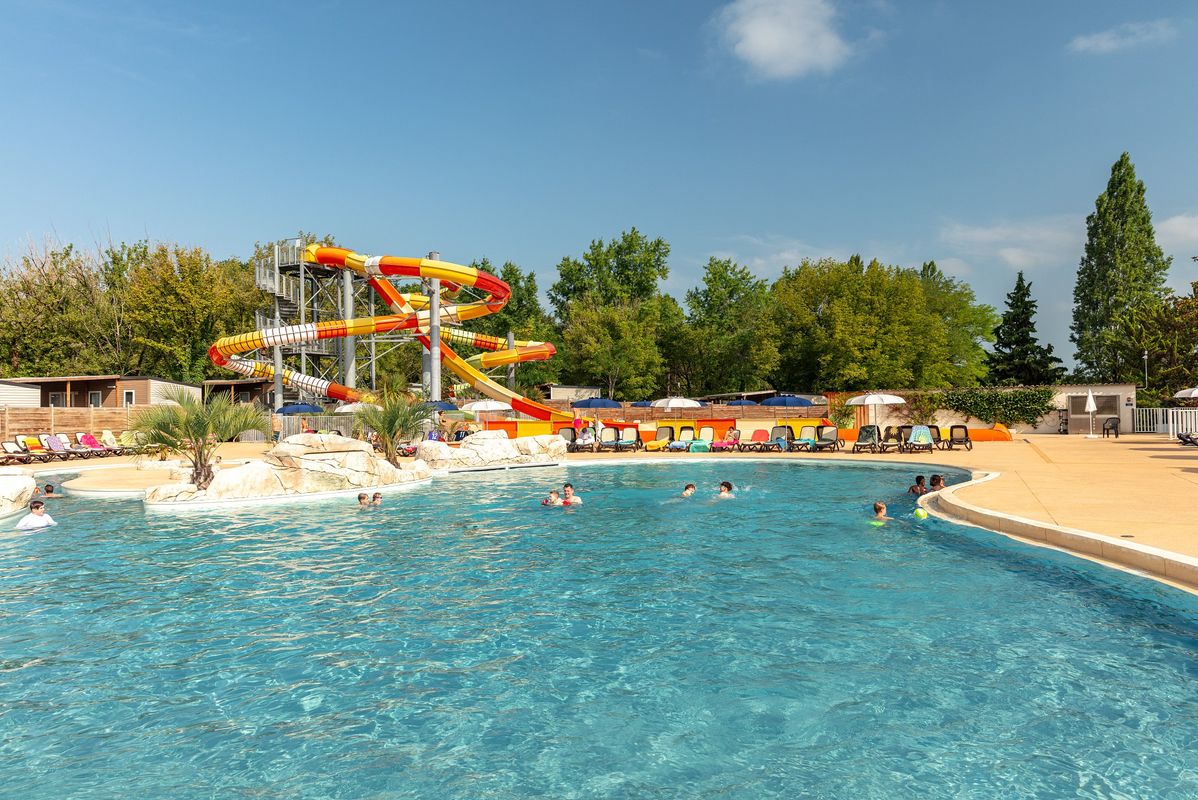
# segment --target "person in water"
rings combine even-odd
[[[696,487],[694,483],[689,483],[685,485],[680,497],[686,498],[691,496],[696,492]]]
[[[58,524],[45,511],[45,505],[43,501],[39,500],[34,500],[29,504],[30,512],[22,518],[16,525],[16,530],[34,530],[54,526]]]
[[[719,484],[719,491],[718,498],[725,499],[734,497],[733,492],[734,488],[732,483],[728,481],[724,481]]]
[[[925,476],[921,475],[916,475],[915,482],[908,490],[908,494],[919,496],[928,492],[928,489],[925,483]]]
[[[64,495],[54,493],[55,487],[51,484],[46,484],[40,492],[43,498],[49,499],[56,498],[60,498]],[[36,490],[35,493],[39,493]]]
[[[885,502],[878,501],[873,504],[874,520],[883,521],[892,519],[886,515],[887,509]]]
[[[563,486],[563,491],[562,504],[567,506],[582,505],[583,503],[582,498],[577,495],[572,484],[566,482]]]
[[[564,503],[560,496],[558,491],[555,489],[549,491],[548,496],[542,501],[542,505],[547,506],[562,506]]]
[[[937,474],[933,474],[931,477],[931,485],[929,491],[934,492],[939,491],[945,488],[944,476]]]
[[[370,504],[370,496],[366,493],[360,493],[358,496],[359,507],[368,507]]]
[[[371,506],[381,506],[382,502],[382,493],[377,492],[372,495]]]

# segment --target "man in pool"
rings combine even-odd
[[[925,483],[925,476],[921,475],[916,475],[915,482],[908,490],[908,494],[919,496],[927,493],[928,489]]]
[[[30,504],[30,512],[19,521],[16,526],[16,530],[34,530],[54,526],[58,524],[45,511],[45,505],[43,501],[39,500],[33,500]]]
[[[358,496],[359,507],[369,507],[370,503],[370,496],[366,493],[360,493]]]
[[[933,474],[931,477],[931,483],[929,491],[934,492],[939,491],[945,488],[945,485],[943,476],[939,474]]]
[[[558,491],[555,489],[549,491],[548,496],[542,501],[542,505],[547,506],[562,506],[564,503],[560,496]]]
[[[689,483],[685,485],[685,486],[681,494],[681,498],[687,498],[691,496],[695,493],[696,487],[694,483]]]
[[[562,504],[568,506],[582,505],[583,503],[582,498],[575,494],[574,488],[571,483],[565,483],[563,486],[563,491]]]
[[[876,521],[884,521],[892,519],[886,515],[887,507],[884,502],[878,501],[873,504],[874,517],[872,518]]]
[[[64,495],[54,493],[55,487],[51,484],[46,484],[41,491],[42,497],[47,499],[60,498]]]
[[[733,484],[728,481],[724,481],[719,484],[719,491],[718,498],[723,499],[734,498],[733,489]]]

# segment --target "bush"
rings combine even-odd
[[[906,404],[895,408],[895,414],[909,424],[918,425],[929,425],[934,422],[937,411],[944,406],[944,397],[941,391],[913,391],[901,393]]]
[[[1001,423],[1005,425],[1022,424],[1035,425],[1042,418],[1055,410],[1055,390],[1049,387],[1008,389],[996,388],[974,388],[947,390],[942,393],[941,399],[944,407],[963,415],[968,419],[974,418],[987,423]]]

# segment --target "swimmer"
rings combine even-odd
[[[723,499],[732,498],[734,497],[733,490],[733,484],[728,481],[722,481],[719,486],[719,491],[718,498]]]
[[[872,518],[876,521],[884,521],[892,519],[886,515],[887,507],[885,503],[879,501],[873,504],[874,517]]]
[[[564,503],[560,496],[558,491],[555,489],[549,491],[548,495],[542,502],[542,506],[562,506]]]
[[[51,484],[46,484],[41,493],[43,497],[48,499],[53,498],[60,498],[64,495],[54,493],[55,487]]]
[[[696,492],[696,487],[694,483],[689,483],[685,485],[685,486],[681,494],[681,498],[686,498],[691,496]]]
[[[925,476],[921,475],[916,475],[915,482],[908,490],[908,494],[919,496],[928,492],[928,488],[925,484]]]
[[[359,507],[368,507],[370,504],[370,498],[368,494],[364,493],[360,493],[358,496]]]
[[[574,488],[571,483],[565,483],[563,486],[563,492],[562,505],[570,506],[581,505],[583,504],[582,498],[575,494]]]
[[[931,483],[929,491],[936,492],[945,488],[944,476],[937,474],[933,474],[931,477]]]
[[[381,493],[377,492],[372,495],[371,506],[381,506],[382,502],[382,497]]]

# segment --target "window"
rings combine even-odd
[[[88,391],[88,405],[92,407],[101,407],[102,403],[102,391]]]
[[[131,406],[135,405],[135,390],[123,390],[123,406]]]
[[[250,403],[250,391],[241,391],[236,393],[236,402],[241,403]]]
[[[49,405],[52,407],[67,407],[66,394],[65,392],[49,392]]]

